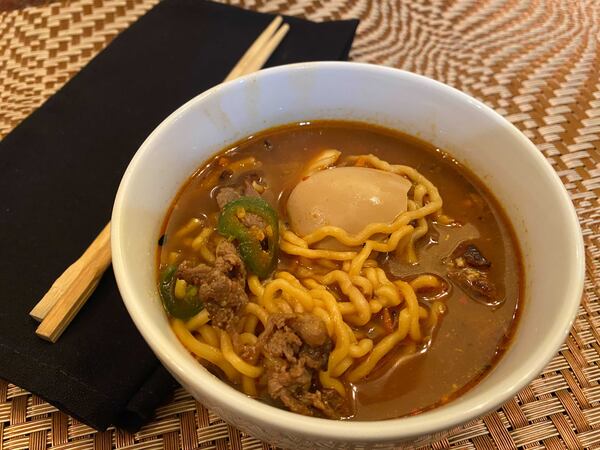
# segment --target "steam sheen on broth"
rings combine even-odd
[[[334,418],[377,420],[413,414],[444,404],[469,389],[487,373],[505,350],[515,327],[523,287],[521,258],[510,224],[494,198],[474,176],[444,152],[420,140],[382,128],[354,122],[319,121],[274,128],[248,138],[214,156],[195,172],[178,194],[167,215],[159,244],[159,288],[174,330],[184,345],[211,371],[249,395],[299,413]],[[369,225],[376,231],[357,239]]]

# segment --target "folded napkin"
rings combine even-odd
[[[37,325],[27,314],[66,267],[76,260],[108,221],[119,181],[130,159],[148,134],[170,113],[193,96],[222,81],[246,49],[273,17],[201,0],[164,0],[121,34],[70,81],[0,142],[0,241],[3,247],[0,262],[0,377],[35,393],[64,411],[97,429],[104,429],[111,424],[134,431],[151,417],[154,409],[177,386],[138,333],[124,308],[111,269],[107,271],[91,298],[56,344],[47,343],[33,334]],[[268,66],[312,60],[341,60],[347,57],[358,22],[354,20],[319,23],[293,18],[286,18],[292,29],[269,61]]]

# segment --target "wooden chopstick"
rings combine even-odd
[[[110,222],[104,228],[78,260],[66,269],[60,277],[56,279],[50,289],[29,313],[31,317],[39,321],[59,311],[52,308],[57,304],[59,299],[70,299],[76,303],[81,302],[81,307],[86,300],[82,298],[92,283],[95,287],[101,276],[111,263],[110,234]],[[60,305],[66,306],[64,301]],[[48,322],[44,322],[46,327]]]
[[[49,290],[30,312],[30,316],[41,323],[36,330],[37,336],[55,343],[95,289],[102,275],[111,263],[110,232],[110,222],[96,238],[79,259],[72,264],[53,284]],[[277,16],[253,43],[223,81],[228,81],[258,70],[263,66],[285,36],[289,29],[289,24],[282,24],[282,16]]]
[[[74,263],[57,279],[48,292],[30,313],[32,317],[44,317],[36,331],[37,336],[55,343],[95,289],[101,277],[111,263],[110,228],[109,222],[79,259]]]
[[[281,16],[277,16],[273,20],[246,51],[224,80],[226,82],[239,77],[243,74],[250,73],[246,68],[249,62],[264,49],[265,45],[272,37],[276,30],[281,24],[283,20]]]
[[[289,30],[289,24],[283,24],[272,37],[270,40],[268,40],[262,50],[256,53],[253,58],[248,61],[245,71],[245,73],[249,73],[257,71],[263,66],[285,36]]]

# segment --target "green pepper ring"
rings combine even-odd
[[[177,266],[169,265],[161,272],[159,287],[159,291],[164,307],[169,314],[176,318],[185,320],[191,318],[202,310],[204,306],[198,295],[181,299],[175,298],[174,291],[175,277]]]
[[[267,278],[275,268],[277,261],[279,234],[277,212],[263,199],[259,197],[242,197],[226,204],[220,215],[218,223],[218,232],[224,236],[238,241],[238,248],[241,257],[249,271],[261,278]],[[249,229],[243,225],[237,215],[238,209],[242,209],[247,213],[252,213],[262,218],[272,230],[271,236],[267,236],[267,251],[263,250],[260,241],[250,233]]]

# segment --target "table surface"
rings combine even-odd
[[[538,378],[498,410],[450,431],[446,438],[433,444],[432,448],[508,449],[513,448],[600,448],[600,252],[599,248],[600,134],[600,2],[549,0],[433,0],[418,2],[386,0],[233,0],[224,2],[266,12],[278,12],[320,20],[360,17],[361,21],[351,53],[351,60],[388,65],[423,74],[451,85],[479,99],[507,118],[535,143],[560,176],[576,208],[585,239],[587,273],[583,298],[577,317],[567,341]],[[41,104],[125,28],[154,5],[158,0],[77,0],[48,3],[40,0],[0,0],[0,139]],[[178,390],[171,401],[158,409],[154,420],[134,435],[114,429],[98,433],[21,388],[0,380],[0,450],[60,448],[69,449],[150,449],[157,448],[258,449],[270,447],[224,423],[183,390]]]

